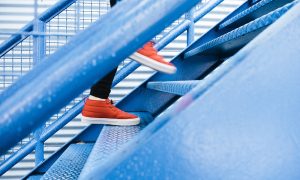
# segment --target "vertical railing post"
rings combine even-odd
[[[189,26],[187,30],[187,46],[189,46],[194,40],[195,34],[194,29],[195,31],[194,15],[194,8],[192,8],[187,14],[186,12],[185,19],[189,21]]]
[[[33,36],[33,65],[35,65],[41,61],[45,56],[45,51],[46,47],[45,36],[41,34],[44,33],[46,28],[45,23],[39,20],[38,17],[38,4],[37,0],[35,0],[34,7],[34,19],[35,19],[33,28],[33,32],[35,33]],[[44,142],[40,141],[40,137],[44,129],[44,124],[43,126],[37,129],[34,133],[34,137],[37,142],[35,149],[35,164],[36,166],[41,163],[44,159]]]
[[[81,12],[80,7],[80,0],[77,0],[76,5],[76,18],[75,25],[76,23],[75,28],[76,26],[75,33],[76,33],[80,31],[80,10]]]

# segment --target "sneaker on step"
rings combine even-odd
[[[130,114],[121,110],[114,106],[112,101],[108,99],[104,100],[92,100],[88,98],[87,97],[82,113],[82,117],[81,121],[85,123],[92,124],[99,124],[112,125],[127,126],[136,125],[140,123],[140,118],[132,114]]]
[[[136,52],[130,56],[130,58],[142,64],[155,70],[169,74],[172,74],[176,72],[176,68],[173,64],[166,61],[165,61],[163,57],[159,55],[158,54],[157,50],[154,47],[154,43],[151,41],[147,43],[143,47]]]

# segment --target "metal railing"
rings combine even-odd
[[[69,4],[63,4],[68,1],[60,1],[56,6],[55,10],[51,10],[44,14],[45,18],[38,18],[19,32],[15,33],[9,41],[0,46],[0,53],[3,59],[7,59],[6,56],[10,54],[13,55],[14,49],[19,48],[25,56],[21,58],[22,63],[25,63],[25,58],[27,53],[27,67],[21,66],[20,69],[20,73],[16,75],[14,70],[11,70],[13,77],[21,76],[31,70],[32,66],[40,61],[44,55],[51,55],[56,49],[44,48],[44,46],[50,47],[51,39],[55,36],[57,39],[57,49],[65,43],[68,42],[69,38],[80,30],[85,28],[91,21],[88,23],[76,16],[80,12],[93,12],[85,9],[80,9],[80,2],[73,1]],[[28,137],[29,139],[25,145],[11,156],[1,163],[0,168],[0,174],[2,174],[28,154],[35,149],[36,151],[36,163],[39,164],[43,159],[43,143],[57,131],[79,114],[83,105],[83,101],[79,101],[84,97],[79,97],[72,108],[68,108],[57,115],[56,120],[48,123],[44,130],[40,130],[36,133]],[[221,0],[211,0],[204,4],[200,4],[198,8],[189,12],[185,17],[173,24],[172,30],[167,30],[162,33],[164,35],[156,36],[157,41],[156,48],[160,50],[182,33],[187,30],[187,42],[188,46],[194,39],[194,23],[200,19],[211,10],[223,1]],[[71,6],[73,6],[70,14],[75,14],[74,27],[66,25],[65,28],[57,27],[57,31],[53,31],[55,25],[50,24],[55,22],[59,26],[63,24],[60,20],[68,18],[59,18],[59,13]],[[138,63],[132,61],[119,70],[113,84],[114,86],[140,66]],[[5,88],[13,82],[14,78],[12,78],[12,82],[3,84],[3,88]],[[11,63],[11,69],[18,68]],[[62,38],[65,42],[63,43],[58,43]],[[66,32],[61,32],[61,29],[66,29]],[[67,30],[67,27],[72,29],[71,31]],[[28,48],[33,45],[34,49]]]

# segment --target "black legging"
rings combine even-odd
[[[96,84],[94,84],[91,88],[90,94],[93,96],[104,99],[106,99],[108,98],[111,91],[111,88],[113,80],[117,71],[117,68],[113,70],[103,78],[99,80]],[[110,0],[110,3],[111,7],[115,5],[117,1],[118,0]]]

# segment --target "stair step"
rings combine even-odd
[[[107,126],[109,125],[104,126],[95,144],[93,149],[90,154],[88,158],[80,175],[80,177],[83,177],[87,175],[93,168],[97,166],[101,166],[101,164],[105,164],[105,159],[111,155],[116,152],[134,137],[145,127],[145,125],[153,120],[153,118],[151,114],[146,112],[130,112],[140,117],[142,121],[140,125],[136,126]]]
[[[170,81],[152,82],[148,82],[147,84],[147,88],[159,91],[170,93],[178,95],[184,95],[197,85],[200,81],[201,80],[191,80],[189,81]]]
[[[227,54],[234,53],[245,45],[253,39],[257,35],[267,27],[278,19],[299,1],[295,1],[290,3],[267,14],[238,28],[227,33],[219,37],[189,51],[185,53],[184,58],[188,58],[195,55],[202,53],[203,54]]]
[[[43,176],[41,175],[33,175],[29,177],[28,176],[27,180],[38,180],[42,179]]]
[[[288,3],[292,2],[294,0],[261,0],[261,1],[252,6],[236,15],[233,17],[225,21],[219,25],[219,29],[222,29],[226,27],[234,27],[232,26],[238,27],[253,20],[262,16],[274,10],[283,6]]]
[[[93,145],[92,143],[87,143],[89,144],[71,144],[59,158],[50,168],[45,174],[44,173],[43,179],[77,179],[92,149]]]
[[[262,0],[252,0],[252,3],[256,3]]]

